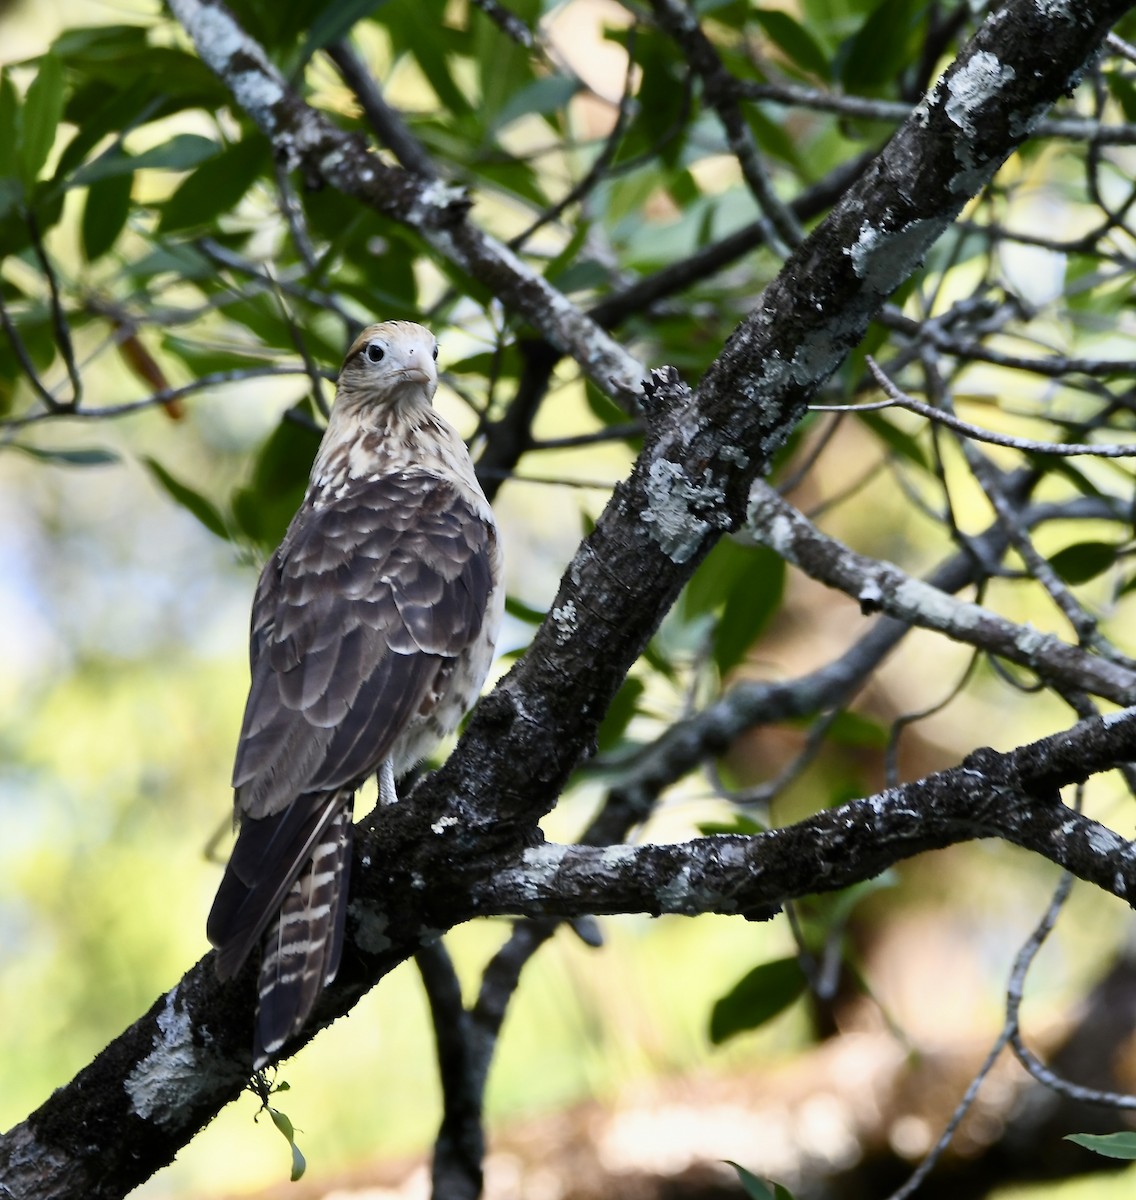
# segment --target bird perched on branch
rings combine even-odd
[[[364,329],[349,349],[339,377],[336,398],[301,507],[260,576],[251,614],[251,682],[233,773],[239,835],[206,925],[221,978],[233,977],[263,934],[253,1066],[260,1069],[303,1025],[320,991],[337,974],[344,934],[354,792],[378,772],[381,802],[393,802],[395,779],[423,758],[474,704],[490,664],[503,604],[497,536],[493,516],[460,436],[431,408],[436,385],[437,342],[427,329],[409,322],[387,322]]]

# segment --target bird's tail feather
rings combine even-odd
[[[254,1069],[261,1069],[304,1024],[322,988],[334,980],[342,953],[352,840],[352,816],[350,806],[341,806],[312,848],[311,856],[284,898],[278,914],[267,928],[259,977],[258,1015],[254,1049]]]

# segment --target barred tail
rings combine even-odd
[[[301,1030],[321,991],[336,975],[342,950],[352,842],[352,815],[349,803],[336,812],[311,848],[311,855],[284,898],[277,916],[267,927],[260,970],[257,1026],[254,1041],[254,1069],[260,1069],[275,1057],[288,1038]]]

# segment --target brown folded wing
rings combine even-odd
[[[425,472],[351,481],[341,496],[310,496],[262,574],[253,607],[251,649],[252,681],[232,777],[242,830],[208,921],[209,938],[221,951],[219,968],[224,976],[236,972],[344,802],[335,795],[348,795],[378,768],[408,724],[430,706],[438,678],[479,636],[491,587],[492,528],[455,487]]]

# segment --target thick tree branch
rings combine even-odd
[[[1026,848],[1129,903],[1136,897],[1136,845],[1060,802],[1057,789],[1128,762],[1136,753],[1136,708],[1128,708],[1003,754],[985,748],[974,752],[960,766],[818,814],[796,824],[752,837],[721,835],[679,844],[593,847],[549,844],[526,849],[517,865],[500,869],[473,886],[472,900],[484,913],[570,916],[589,904],[595,913],[645,912],[693,915],[712,912],[762,919],[775,913],[785,900],[842,888],[864,880],[915,854],[978,838],[997,837]]]

